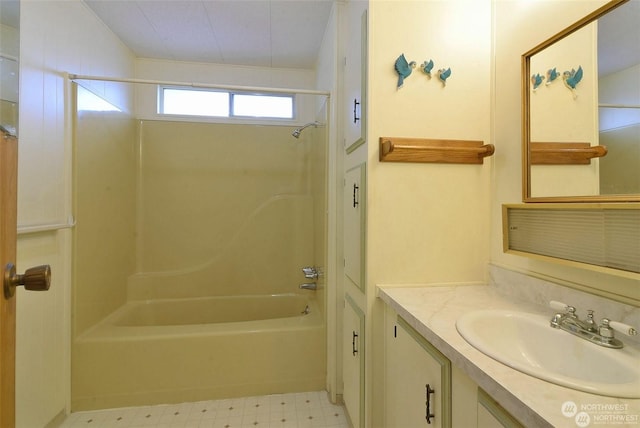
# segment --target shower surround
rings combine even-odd
[[[323,127],[305,130],[298,141],[290,135],[293,127],[134,120],[117,113],[79,114],[76,123],[76,185],[75,200],[78,225],[75,234],[74,311],[74,336],[72,374],[72,408],[78,410],[192,400],[323,389],[325,376],[324,291],[299,290],[302,266],[324,264],[324,226],[326,144]],[[214,323],[180,321],[193,317],[177,315],[176,325],[147,318],[142,325],[123,325],[121,317],[133,307],[146,314],[145,303],[157,308],[176,306],[207,311],[205,302],[219,298],[234,302],[235,311],[252,311],[245,298],[287,301],[303,301],[301,307],[265,320],[232,322],[236,317]],[[155,383],[153,373],[165,380]]]

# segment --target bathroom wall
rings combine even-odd
[[[557,1],[544,6],[539,3],[522,1],[514,2],[494,1],[493,29],[494,33],[494,69],[492,109],[493,113],[492,131],[496,148],[494,175],[492,179],[491,252],[491,261],[504,267],[531,274],[543,276],[573,287],[599,294],[603,293],[593,288],[606,285],[612,296],[619,294],[630,296],[636,303],[640,301],[640,289],[637,278],[584,269],[503,253],[501,207],[505,203],[518,203],[522,201],[521,184],[522,175],[521,152],[521,130],[520,61],[521,55],[535,46],[606,3],[599,1]]]
[[[73,258],[74,262],[73,313],[73,337],[76,337],[124,303],[127,295],[127,278],[135,272],[136,236],[137,152],[137,121],[124,112],[79,111],[75,121],[74,157],[75,187],[74,211],[77,222],[74,233]]]
[[[19,226],[66,221],[71,211],[71,116],[65,104],[70,95],[64,72],[112,75],[133,75],[133,54],[78,0],[60,2],[21,1],[20,41],[21,45],[19,131]],[[21,271],[31,266],[48,263],[52,266],[52,287],[47,293],[17,292],[17,427],[45,427],[51,420],[60,420],[69,407],[71,306],[71,231],[67,229],[28,234],[22,228],[18,240],[17,268]],[[131,107],[125,95],[107,85],[93,88],[124,107]]]
[[[376,392],[384,388],[381,376],[382,348],[372,334],[383,329],[381,308],[376,305],[375,284],[473,283],[485,281],[490,236],[491,176],[500,148],[481,165],[379,162],[379,137],[403,137],[480,140],[490,144],[491,104],[491,1],[458,0],[442,2],[421,1],[371,1],[369,5],[368,114],[367,145],[348,156],[367,161],[367,284],[366,379],[367,421],[375,426],[382,424],[381,406],[376,405]],[[398,77],[394,69],[395,60],[402,53],[417,65],[400,90],[396,88]],[[435,76],[435,70],[451,67],[452,73],[445,86]],[[431,80],[418,66],[430,58],[435,64]]]
[[[483,281],[490,237],[487,228],[490,203],[489,183],[493,157],[485,158],[483,165],[392,163],[379,162],[378,138],[383,137],[405,137],[480,140],[490,144],[490,74],[490,2],[461,0],[448,2],[410,2],[374,1],[370,3],[368,114],[368,232],[367,236],[368,282],[371,286],[380,283]],[[452,73],[445,87],[435,76],[429,79],[417,66],[401,88],[396,89],[397,75],[394,69],[394,61],[402,53],[411,61],[421,62],[431,59],[435,62],[434,70],[451,67]]]

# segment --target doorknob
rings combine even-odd
[[[16,268],[14,264],[8,263],[5,268],[4,281],[4,294],[7,299],[11,298],[15,293],[15,288],[20,285],[24,286],[26,290],[37,291],[45,291],[49,289],[51,280],[51,270],[49,265],[43,265],[34,267],[26,270],[24,274],[16,274]]]

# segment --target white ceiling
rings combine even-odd
[[[83,0],[96,14],[138,57],[252,66],[314,69],[333,3],[331,0]]]

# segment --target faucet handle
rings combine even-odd
[[[614,330],[619,332],[630,336],[634,336],[638,334],[637,330],[631,326],[620,322],[608,320],[608,325]]]
[[[319,275],[319,273],[316,267],[303,267],[302,270],[306,279],[318,279]]]
[[[562,302],[552,300],[552,301],[549,302],[549,306],[554,309],[562,311],[566,311],[569,316],[573,318],[575,318],[576,317],[575,312],[576,312],[576,308],[572,306],[566,304]]]

